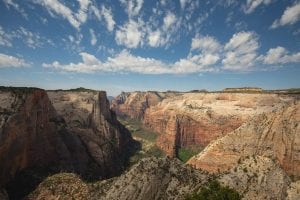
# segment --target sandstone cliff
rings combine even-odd
[[[105,92],[85,93],[50,92],[50,99],[45,91],[40,89],[29,89],[11,88],[0,91],[0,187],[9,183],[8,188],[9,193],[16,193],[15,188],[23,188],[22,184],[32,185],[30,181],[24,183],[19,179],[24,171],[32,169],[35,174],[41,171],[47,174],[60,171],[70,171],[75,172],[85,177],[107,178],[120,173],[125,161],[125,149],[132,140],[130,134],[116,119],[114,113],[109,110],[109,104],[106,98]],[[61,103],[56,102],[56,98],[60,99]],[[69,94],[72,97],[78,97],[74,99],[69,98]],[[83,108],[87,105],[87,109]]]
[[[114,110],[118,116],[125,117],[129,117],[135,119],[143,119],[144,115],[146,109],[157,104],[163,100],[164,99],[173,96],[174,96],[178,93],[172,92],[161,92],[150,91],[146,92],[135,92],[127,93],[123,92],[118,96],[114,99],[113,98],[111,107],[113,111]]]
[[[292,102],[295,98],[291,96],[280,96],[276,94],[254,94],[232,93],[188,93],[165,99],[155,106],[152,106],[147,109],[144,115],[144,125],[156,131],[160,136],[157,142],[158,146],[164,150],[169,156],[176,156],[178,148],[196,144],[199,145],[206,146],[212,141],[236,129],[252,117],[261,113],[268,113],[284,105],[288,102]]]
[[[300,176],[300,128],[299,124],[300,120],[300,102],[297,101],[293,103],[270,113],[265,113],[253,118],[236,130],[229,134],[213,142],[204,150],[198,155],[189,160],[188,163],[197,168],[201,168],[210,172],[226,171],[230,169],[243,158],[254,155],[259,155],[273,159],[290,175],[296,178]]]

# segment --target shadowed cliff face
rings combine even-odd
[[[71,103],[65,97],[69,92],[54,92],[50,94],[51,100],[44,90],[37,89],[33,89],[27,93],[18,92],[0,91],[0,187],[8,184],[8,192],[13,193],[15,188],[22,187],[22,181],[28,174],[25,177],[23,172],[48,174],[60,171],[70,171],[75,172],[86,178],[106,178],[119,174],[122,170],[126,160],[127,147],[132,140],[130,133],[117,121],[115,115],[109,108],[109,104],[106,98],[106,92],[83,93],[70,92],[70,95],[74,95],[78,97],[77,105],[85,104],[81,97],[87,97],[89,109],[81,109],[75,106],[68,107]],[[54,97],[59,97],[65,103],[59,104]],[[29,180],[23,184],[31,184]]]

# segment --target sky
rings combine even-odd
[[[0,85],[38,87],[46,89],[65,89],[83,87],[99,90],[106,90],[109,95],[117,95],[122,91],[153,90],[163,91],[170,90],[187,91],[196,89],[219,90],[228,87],[261,87],[265,89],[300,88],[300,0],[155,0],[75,0],[71,1],[55,0],[0,0]]]

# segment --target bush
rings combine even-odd
[[[193,194],[186,196],[185,200],[239,200],[241,199],[241,195],[233,189],[226,187],[221,186],[218,181],[214,180],[214,181],[209,182],[207,187],[205,187],[201,188],[200,192],[196,193],[195,191]]]

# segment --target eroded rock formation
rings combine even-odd
[[[123,92],[118,96],[114,99],[113,98],[111,107],[113,111],[114,110],[118,116],[125,117],[129,117],[134,119],[138,119],[142,120],[144,116],[145,110],[151,106],[157,105],[160,102],[164,99],[173,96],[174,96],[178,93],[172,92],[163,92],[150,91],[146,92],[135,92],[127,93]]]
[[[242,161],[241,163],[236,165],[236,169],[225,174],[221,173],[215,176],[208,174],[203,171],[196,170],[183,164],[179,160],[167,158],[150,158],[144,159],[134,166],[126,173],[119,177],[103,181],[90,184],[82,181],[77,177],[71,174],[58,174],[48,178],[30,195],[30,198],[37,199],[55,199],[59,197],[65,199],[92,199],[115,200],[135,199],[136,200],[169,199],[184,199],[185,195],[198,191],[211,180],[218,180],[222,185],[231,187],[238,191],[246,200],[261,199],[271,200],[272,199],[285,199],[290,182],[289,178],[281,168],[270,159],[263,157],[252,157]],[[293,184],[290,188],[289,193],[296,195],[297,186]]]
[[[169,156],[176,156],[178,148],[196,144],[199,145],[206,146],[212,141],[236,129],[252,117],[261,113],[268,113],[286,104],[286,102],[291,102],[294,98],[290,96],[281,96],[274,94],[247,94],[225,93],[186,93],[188,94],[179,95],[175,97],[165,99],[160,103],[147,109],[144,115],[144,125],[156,131],[156,132],[160,134],[158,141],[157,139],[158,146],[164,150]]]
[[[0,91],[0,187],[15,179],[18,174],[25,170],[32,169],[41,169],[48,173],[60,171],[70,171],[75,172],[85,177],[104,178],[119,174],[124,165],[126,154],[125,149],[132,140],[130,134],[116,119],[115,115],[109,108],[109,104],[106,98],[105,92],[85,92],[81,93],[75,92],[49,92],[50,99],[45,91],[40,89],[32,89],[12,88]]]
[[[197,168],[201,168],[210,172],[226,171],[230,169],[243,158],[250,156],[259,155],[273,159],[290,175],[296,177],[300,178],[300,106],[300,102],[297,101],[270,113],[264,113],[253,118],[236,130],[229,134],[213,142],[204,150],[198,155],[190,159],[188,163]]]

